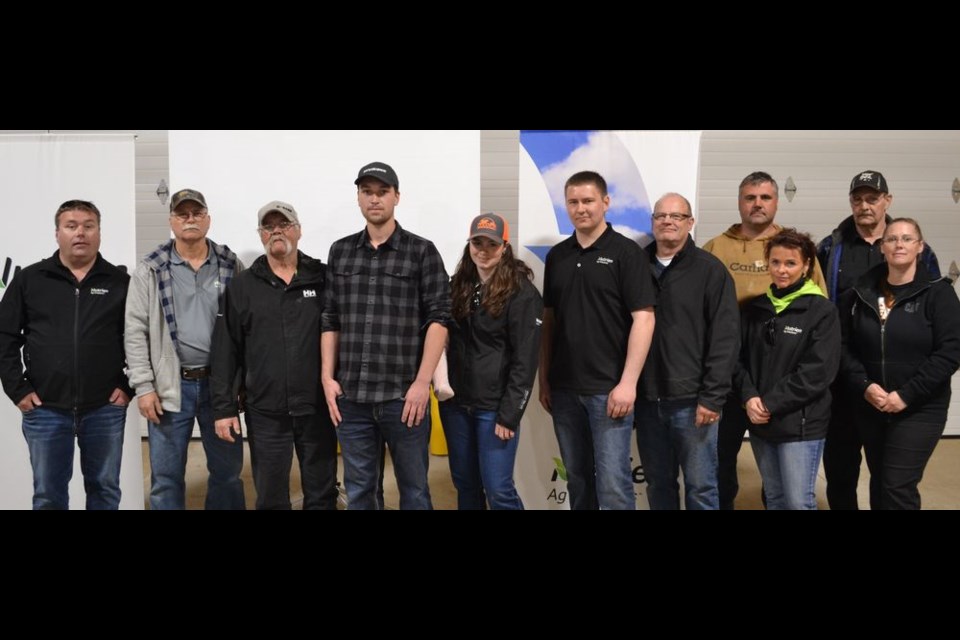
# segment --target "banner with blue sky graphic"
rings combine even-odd
[[[651,215],[654,202],[666,192],[678,192],[691,201],[696,216],[700,141],[700,131],[673,132],[665,131],[522,131],[520,137],[518,248],[522,257],[534,270],[538,287],[542,287],[544,260],[550,248],[574,232],[566,210],[563,186],[572,174],[585,170],[597,171],[606,179],[611,200],[606,219],[615,229],[644,246],[651,240]],[[532,509],[568,509],[565,473],[550,416],[536,400],[530,404],[523,421],[516,468],[517,485],[526,507]],[[632,465],[638,508],[646,508],[644,476],[634,442]],[[534,398],[539,398],[539,388],[534,388]]]

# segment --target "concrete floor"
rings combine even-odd
[[[924,509],[943,510],[960,508],[960,439],[943,439],[936,449],[926,471],[924,480],[920,487]],[[736,503],[737,509],[752,510],[762,509],[760,498],[760,479],[749,443],[745,443],[738,460],[738,466],[741,489]],[[187,473],[187,509],[202,509],[206,492],[205,457],[199,440],[190,443]],[[456,509],[456,493],[451,482],[446,457],[431,456],[429,480],[435,509]],[[389,460],[385,481],[385,501],[388,508],[397,508],[399,499]],[[253,508],[255,497],[251,477],[248,451],[245,455],[246,464],[243,474],[248,508]],[[862,509],[868,506],[868,488],[869,474],[864,461],[858,492]],[[299,508],[302,497],[299,487],[299,475],[295,462],[291,480],[291,493],[294,509]],[[822,468],[817,485],[818,503],[821,509],[828,509]],[[146,440],[142,445],[144,465],[144,493],[149,496],[149,462]]]

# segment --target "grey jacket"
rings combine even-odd
[[[178,351],[176,318],[173,305],[170,260],[174,241],[170,240],[145,257],[138,265],[131,279],[126,302],[124,343],[128,368],[127,375],[137,397],[156,391],[165,411],[179,412],[181,408],[180,379],[180,360]],[[219,245],[207,239],[209,246],[218,258],[221,298],[231,279],[244,268],[242,262],[228,247]]]

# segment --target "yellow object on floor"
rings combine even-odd
[[[448,448],[439,413],[439,404],[431,386],[430,399],[431,423],[430,454],[438,456],[448,456]]]

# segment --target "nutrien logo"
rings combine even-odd
[[[551,482],[555,482],[559,479],[567,483],[567,473],[562,459],[558,458],[553,458],[555,465],[555,469],[552,475]],[[567,492],[563,490],[559,491],[554,487],[550,492],[547,497],[548,500],[552,500],[559,504],[564,504],[567,498]]]
[[[6,258],[2,275],[2,279],[0,279],[0,290],[3,290],[20,271],[22,267],[18,266],[14,267],[11,258]]]
[[[555,465],[550,481],[555,484],[559,479],[567,483],[568,477],[563,460],[558,458],[553,458]],[[558,504],[565,504],[567,497],[567,491],[559,490],[553,487],[547,496],[547,500],[551,500]],[[641,464],[632,467],[632,478],[634,485],[641,485],[646,482],[645,473]],[[631,463],[634,462],[633,456],[630,457]]]

